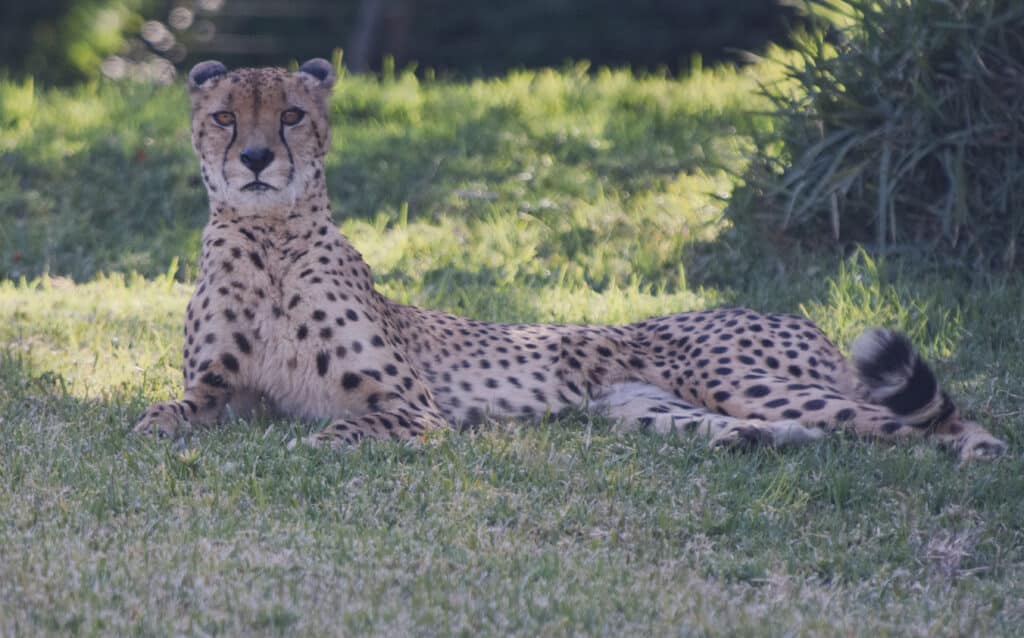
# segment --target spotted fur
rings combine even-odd
[[[719,447],[808,443],[835,429],[891,441],[931,436],[966,458],[996,456],[1006,446],[975,423],[964,420],[905,338],[885,330],[870,331],[855,344],[853,360],[847,360],[820,330],[806,318],[734,308],[681,313],[618,326],[494,324],[396,303],[377,292],[369,266],[333,224],[323,171],[329,140],[327,98],[336,77],[328,62],[313,59],[293,74],[279,69],[227,69],[217,61],[198,64],[190,75],[193,143],[210,200],[210,219],[204,231],[198,284],[186,312],[183,399],[151,406],[136,425],[136,431],[175,437],[193,427],[249,414],[260,403],[283,415],[330,423],[306,442],[339,447],[365,438],[410,440],[438,427],[483,427],[492,416],[531,420],[568,409],[588,408],[608,414],[627,428],[706,436]]]

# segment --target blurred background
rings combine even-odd
[[[334,49],[344,49],[344,65],[352,71],[378,70],[385,59],[401,68],[431,69],[446,76],[463,77],[498,74],[513,68],[557,67],[569,60],[588,60],[595,65],[641,69],[688,69],[697,54],[706,62],[737,60],[744,51],[762,51],[769,42],[783,42],[801,17],[781,0],[373,0],[6,0],[0,6],[0,65],[12,77],[33,76],[38,83],[63,84],[102,76],[168,83],[199,59],[217,58],[229,65],[285,65],[290,61],[329,56]]]
[[[495,210],[525,211],[558,227],[567,213],[616,200],[619,214],[642,229],[644,196],[666,208],[665,218],[676,220],[689,205],[682,199],[714,195],[707,209],[721,212],[744,260],[767,237],[785,253],[867,246],[872,250],[966,260],[978,269],[1024,268],[1024,2],[1020,0],[265,0],[1,0],[0,5],[0,277],[60,270],[81,278],[112,270],[159,274],[179,255],[186,274],[206,211],[189,146],[184,92],[172,87],[197,60],[218,58],[229,66],[289,64],[320,55],[344,66],[350,75],[332,100],[332,124],[347,134],[336,142],[329,162],[330,191],[345,204],[345,217],[399,219],[485,218]],[[590,221],[565,231],[566,245],[542,249],[576,264],[594,229]],[[676,246],[646,273],[653,282],[695,251]],[[595,262],[588,272],[590,286],[615,281]],[[111,191],[133,206],[112,213]],[[164,239],[153,246],[154,218],[163,224]],[[133,244],[110,240],[108,229],[120,230]],[[704,177],[710,183],[680,187],[676,181]]]

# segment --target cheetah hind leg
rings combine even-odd
[[[312,447],[327,447],[339,450],[354,446],[366,439],[401,441],[415,441],[430,431],[449,427],[437,410],[404,406],[389,410],[371,413],[350,419],[338,419],[329,424],[321,431],[301,439],[302,443]],[[292,440],[288,445],[289,449],[295,449],[299,440]]]
[[[697,435],[709,438],[711,447],[729,449],[762,446],[779,447],[804,444],[819,440],[826,435],[821,429],[805,425],[793,420],[772,421],[752,419],[743,419],[722,415],[688,403],[673,394],[653,385],[639,382],[614,384],[591,400],[591,408],[618,421],[618,431],[653,430],[659,434]]]

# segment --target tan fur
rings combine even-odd
[[[634,428],[709,435],[716,445],[779,445],[817,440],[826,429],[845,428],[859,435],[891,440],[936,435],[966,458],[999,453],[1005,446],[975,424],[963,422],[955,412],[939,423],[909,422],[867,397],[849,362],[808,319],[733,309],[682,313],[622,326],[525,325],[492,324],[394,303],[376,292],[370,269],[332,222],[322,168],[329,141],[326,102],[334,77],[322,61],[311,61],[295,74],[276,69],[242,69],[230,72],[213,62],[195,67],[190,79],[193,141],[210,198],[210,220],[204,232],[197,289],[187,308],[184,357],[185,398],[149,407],[135,430],[175,437],[196,425],[216,423],[231,415],[244,416],[261,401],[283,415],[331,422],[307,442],[339,446],[365,438],[412,439],[435,427],[480,427],[490,415],[532,420],[568,409],[593,407]],[[242,190],[257,177],[239,157],[247,149],[269,149],[274,158],[257,176],[270,187],[256,192]],[[282,112],[298,107],[306,115],[296,126],[282,126]],[[214,118],[223,111],[234,115],[232,127],[217,125]]]

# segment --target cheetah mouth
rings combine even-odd
[[[259,180],[255,180],[244,185],[241,189],[242,191],[261,192],[269,190],[278,190],[277,188]]]

